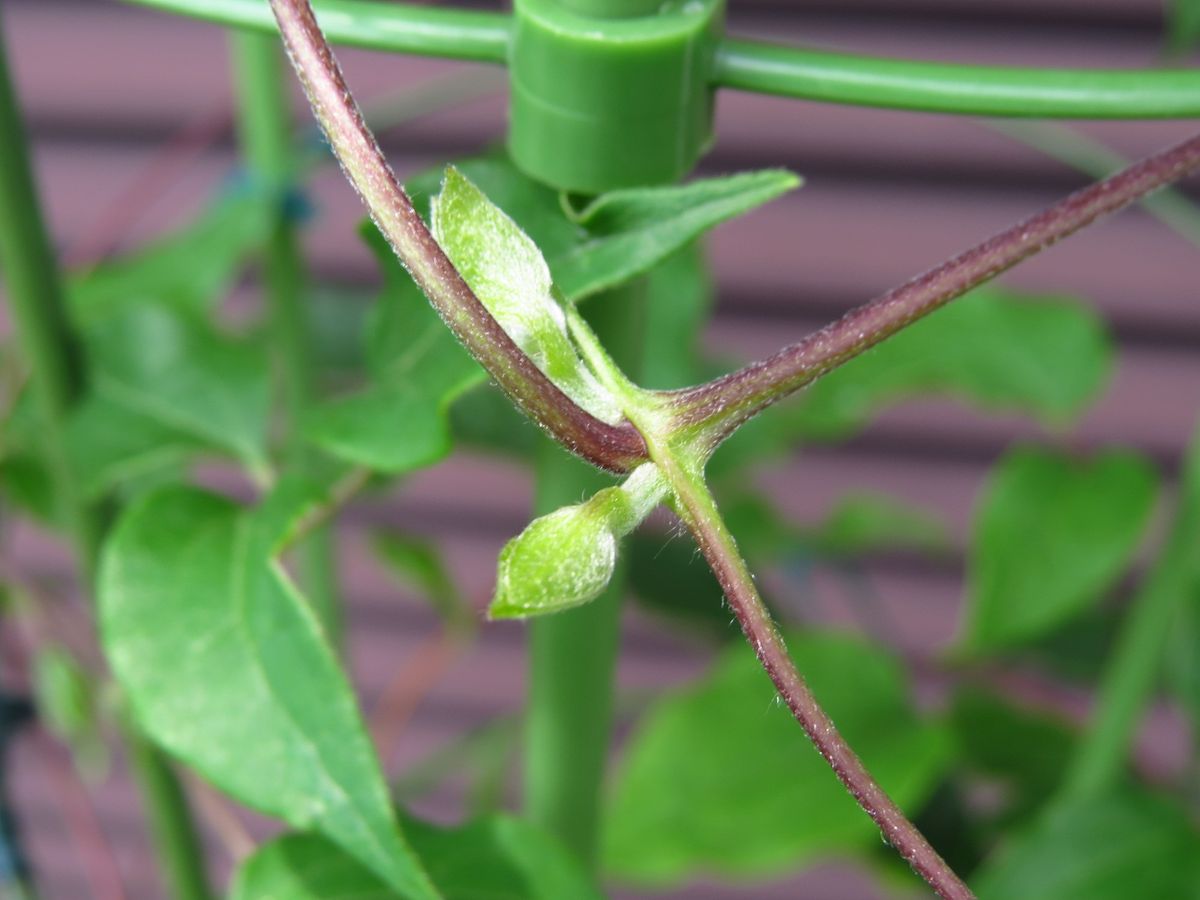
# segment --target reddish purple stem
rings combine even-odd
[[[1078,192],[851,312],[800,342],[787,347],[768,358],[700,386],[671,393],[679,424],[711,428],[714,445],[764,408],[789,395],[942,306],[1101,217],[1115,211],[1200,168],[1200,134],[1141,161]]]

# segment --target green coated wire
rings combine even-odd
[[[1200,118],[1200,69],[1090,70],[995,67],[879,58],[728,38],[718,47],[712,81],[718,87],[835,103],[959,114],[1017,117],[1120,119]],[[355,0],[315,0],[319,20],[332,42],[351,46],[504,64],[508,57],[511,17],[502,13]],[[132,3],[233,26],[272,31],[275,27],[268,4],[259,0],[125,0]]]
[[[1200,69],[1114,70],[1047,69],[982,66],[868,57],[728,38],[719,46],[713,79],[719,85],[740,90],[837,103],[947,113],[1013,117],[1117,119],[1200,118]]]
[[[332,43],[365,48],[503,64],[507,60],[511,17],[501,13],[357,0],[318,0],[314,5],[322,28]],[[267,0],[125,0],[130,3],[226,25],[255,30],[274,31],[277,27]]]

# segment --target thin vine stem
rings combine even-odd
[[[349,91],[329,44],[324,38],[308,0],[271,0],[289,55],[315,113],[345,173],[362,198],[377,226],[447,325],[517,405],[568,449],[599,467],[620,472],[628,471],[647,457],[641,434],[628,423],[611,425],[587,413],[558,388],[515,343],[479,301],[432,236],[384,158]]]
[[[950,900],[966,900],[975,896],[885,791],[878,784],[819,703],[793,661],[755,585],[754,580],[703,479],[699,466],[690,467],[670,450],[651,439],[652,454],[674,492],[678,512],[693,535],[755,653],[788,708],[845,787],[875,823],[883,836],[940,897]]]
[[[674,407],[678,429],[700,431],[713,446],[760,411],[795,392],[935,310],[1089,224],[1200,168],[1200,134],[1085,188],[851,312],[825,328],[767,358],[701,386],[664,394]]]

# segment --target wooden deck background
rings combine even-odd
[[[715,233],[712,243],[720,299],[708,342],[728,355],[763,354],[1084,183],[1083,177],[969,119],[847,108],[727,93],[719,101],[717,146],[703,164],[706,173],[784,164],[807,177],[805,189]],[[7,0],[0,6],[55,239],[68,255],[93,239],[98,219],[179,131],[231,105],[225,38],[218,28],[104,0]],[[1004,279],[1014,287],[1082,295],[1106,313],[1120,346],[1119,368],[1109,391],[1080,429],[1082,441],[1137,446],[1173,473],[1200,406],[1200,252],[1138,210],[1077,236]],[[731,30],[832,48],[947,60],[1038,65],[1152,66],[1159,60],[1162,24],[1159,0],[731,0]],[[529,516],[530,477],[512,466],[461,453],[389,495],[356,505],[338,536],[348,580],[349,642],[357,679],[369,708],[401,663],[436,631],[420,602],[393,588],[371,560],[363,538],[379,522],[423,530],[439,538],[464,583],[480,598],[489,592],[496,551]],[[977,416],[949,403],[920,401],[889,413],[849,445],[807,451],[762,473],[762,481],[796,521],[812,521],[848,490],[880,490],[924,504],[950,522],[962,543],[980,479],[1009,442],[1037,433],[1015,418]],[[480,645],[435,686],[402,740],[394,766],[401,767],[497,714],[520,711],[524,687],[522,629],[488,625]],[[47,900],[89,897],[79,849],[73,844],[44,746],[29,738],[18,745],[13,783],[21,820]],[[891,638],[904,651],[929,651],[953,637],[962,587],[962,559],[938,565],[887,558],[870,563],[869,575],[900,628]],[[500,94],[418,119],[384,141],[402,175],[440,158],[471,152],[504,132],[505,100]],[[348,187],[332,169],[318,177],[313,195],[319,213],[305,237],[314,270],[328,284],[365,284],[374,272],[350,227],[362,214]],[[619,679],[626,689],[678,683],[703,671],[708,650],[634,614],[629,619]],[[133,246],[192,215],[235,163],[232,136],[225,129],[136,223],[124,243]],[[123,773],[96,790],[102,827],[115,846],[132,898],[161,898],[136,801]],[[751,889],[705,883],[670,895],[677,898],[853,898],[877,896],[865,877],[835,863],[778,884]],[[465,67],[347,50],[342,55],[352,87],[366,96]],[[1086,131],[1128,155],[1138,155],[1187,135],[1196,123],[1087,123]],[[818,578],[807,598],[784,596],[793,614],[860,627],[834,580]],[[63,552],[33,533],[19,533],[4,551],[38,577],[62,580]],[[1166,713],[1142,747],[1147,766],[1172,767],[1189,749]],[[458,791],[448,789],[421,802],[431,816],[453,817]],[[225,854],[213,841],[214,868],[227,871]]]

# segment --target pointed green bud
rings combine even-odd
[[[634,471],[622,486],[603,489],[583,504],[566,507],[535,520],[517,537],[507,544],[499,556],[496,594],[489,609],[490,618],[520,618],[565,610],[592,601],[606,589],[615,569],[618,540],[633,529],[662,501],[667,488],[655,465],[646,463]]]

